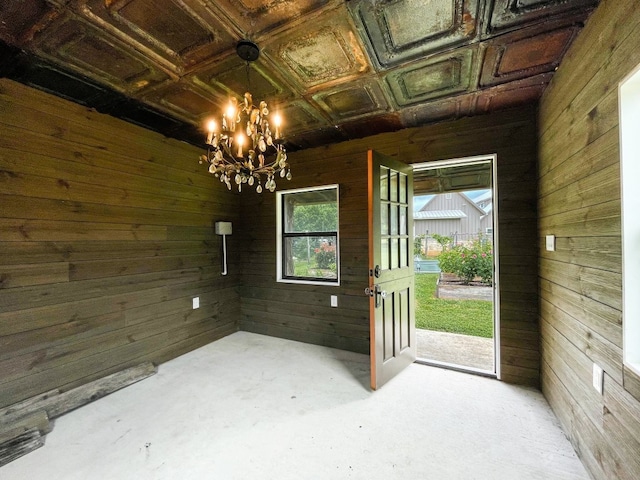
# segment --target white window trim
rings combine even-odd
[[[640,176],[640,165],[637,160],[640,155],[640,138],[637,134],[637,128],[640,123],[640,66],[619,84],[619,102],[620,168],[622,232],[622,286],[623,308],[623,361],[625,366],[640,376],[640,297],[637,292],[640,288],[640,215],[640,193],[637,188],[637,180]]]
[[[340,233],[340,215],[339,192],[339,184],[331,184],[327,185],[286,190],[276,191],[276,281],[282,283],[316,285],[320,285],[330,287],[336,287],[340,286]],[[334,280],[326,281],[294,279],[283,277],[282,266],[282,230],[283,224],[282,213],[282,196],[286,194],[299,193],[321,190],[327,190],[335,187],[336,191],[337,213],[338,227],[336,235],[337,246],[336,255],[336,268],[337,278]]]

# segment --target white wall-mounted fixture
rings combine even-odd
[[[232,222],[215,222],[215,234],[223,236],[223,266],[222,275],[227,275],[227,265],[226,242],[226,236],[232,234]]]
[[[331,295],[330,299],[330,303],[331,307],[338,307],[338,299],[337,295]]]
[[[603,392],[604,372],[602,368],[595,363],[593,365],[593,386],[601,395]]]
[[[198,309],[200,305],[199,304],[199,297],[193,297],[192,300],[192,305],[193,309]]]
[[[546,235],[545,239],[546,241],[546,250],[549,251],[555,251],[555,235]]]

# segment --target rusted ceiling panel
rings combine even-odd
[[[0,75],[4,75],[169,135],[199,144],[204,141],[203,120],[211,114],[219,115],[230,95],[241,96],[249,89],[255,99],[283,112],[285,139],[290,148],[303,148],[421,124],[477,114],[537,101],[597,0],[162,0],[0,0]],[[261,56],[247,68],[235,51],[236,43],[245,37],[259,44]]]
[[[541,33],[538,29],[525,29],[501,36],[488,42],[480,83],[482,87],[489,86],[552,71],[556,69],[571,42],[579,30],[578,25],[562,26],[552,29],[556,25],[548,25],[549,30]]]
[[[328,87],[359,77],[370,70],[367,57],[345,10],[340,8],[319,17],[310,25],[304,24],[265,44],[265,54],[278,64],[287,69],[289,76],[298,81],[304,90],[310,90],[321,86]]]
[[[56,17],[56,10],[54,6],[45,0],[35,0],[27,2],[7,1],[0,2],[0,38],[9,44],[20,45],[30,39],[38,31],[45,27],[52,17]]]
[[[342,0],[219,0],[215,2],[205,2],[219,17],[228,19],[237,31],[244,36],[260,41],[264,39],[266,35],[273,33],[280,27],[290,28],[294,25],[311,21],[315,16],[328,8],[332,8],[340,4]]]
[[[598,0],[494,0],[488,3],[488,32],[495,32],[502,31],[519,27],[527,24],[531,25],[540,22],[578,12],[585,12],[599,4]]]
[[[426,123],[450,119],[455,119],[471,115],[473,112],[473,102],[475,98],[472,94],[466,94],[439,100],[430,101],[419,105],[403,109],[401,112],[402,121],[404,125],[413,127],[422,125]]]
[[[457,50],[449,54],[437,57],[433,57],[426,61],[393,70],[384,78],[389,88],[397,105],[402,107],[462,92],[467,91],[477,82],[477,69],[475,65],[476,48],[467,48]]]
[[[349,7],[371,53],[371,57],[376,60],[378,68],[388,68],[413,59],[472,40],[476,36],[479,0],[434,0],[426,2],[421,0],[389,1],[379,0],[356,0],[349,3]]]
[[[132,50],[114,38],[106,37],[103,32],[85,21],[70,14],[66,14],[54,21],[34,43],[36,53],[52,58],[56,62],[65,64],[113,88],[133,95],[144,89],[168,79],[168,75],[148,62],[146,58]]]
[[[214,113],[219,114],[221,110],[220,106],[208,92],[198,89],[188,82],[166,84],[144,96],[144,101],[157,108],[188,122],[204,125],[206,118]]]
[[[282,112],[283,119],[282,131],[285,136],[322,128],[331,124],[320,114],[320,112],[304,100],[299,99],[278,107],[273,106]]]
[[[329,90],[318,93],[313,96],[314,101],[324,108],[334,121],[339,122],[382,113],[389,110],[389,106],[382,89],[377,79],[371,78],[365,79],[339,86]]]
[[[475,94],[476,98],[475,103],[474,113],[480,114],[534,102],[539,98],[548,84],[552,77],[552,73],[544,73],[536,76],[514,81],[494,87],[479,91]]]
[[[381,133],[401,130],[404,126],[401,120],[397,114],[384,114],[377,116],[371,116],[346,123],[342,123],[339,128],[345,135],[349,139],[361,138]]]
[[[200,69],[189,77],[193,83],[208,90],[212,95],[222,101],[230,95],[242,97],[246,91],[250,91],[256,100],[264,100],[270,103],[279,102],[293,98],[294,94],[290,87],[285,83],[269,65],[260,59],[250,64],[247,71],[247,64],[236,56],[231,56],[226,61],[216,62]]]
[[[175,73],[180,75],[195,65],[209,58],[219,56],[234,48],[237,41],[236,36],[229,33],[217,17],[199,1],[166,0],[161,2],[153,0],[76,0],[74,7],[80,14],[109,33],[141,51],[151,60],[158,62]]]

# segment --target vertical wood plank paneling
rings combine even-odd
[[[54,388],[67,389],[143,361],[162,362],[237,330],[239,313],[237,248],[230,244],[230,275],[224,279],[220,274],[220,239],[213,232],[214,220],[239,221],[238,197],[221,188],[197,161],[199,150],[60,99],[4,79],[0,81],[0,407]],[[200,309],[192,310],[191,297],[200,296]]]
[[[640,464],[637,458],[640,435],[640,401],[630,391],[622,361],[622,314],[619,141],[617,84],[640,63],[640,11],[635,0],[603,0],[567,54],[541,101],[539,119],[539,236],[541,245],[544,234],[556,234],[556,252],[540,251],[540,283],[542,338],[543,391],[592,475],[598,479],[623,478],[640,478]],[[591,385],[591,370],[594,362],[605,369],[604,395],[598,394]]]
[[[367,176],[366,153],[370,148],[408,163],[413,163],[496,153],[498,160],[498,190],[501,296],[502,376],[505,381],[539,385],[539,338],[537,306],[536,150],[536,107],[523,107],[515,110],[379,135],[330,146],[291,153],[290,157],[294,179],[290,182],[282,182],[281,188],[295,188],[340,183],[341,287],[324,287],[284,284],[275,282],[275,199],[273,195],[242,194],[242,230],[241,235],[243,275],[241,329],[362,352],[369,352],[368,299],[362,292],[367,285]],[[339,309],[329,308],[330,294],[339,295]],[[286,311],[288,316],[274,315],[274,311]]]

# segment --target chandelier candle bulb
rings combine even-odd
[[[242,149],[244,141],[244,136],[241,134],[240,133],[237,137],[238,151],[237,155],[239,156],[237,157],[243,157],[243,149]]]
[[[280,138],[280,128],[282,120],[279,114],[276,113],[274,116],[273,121],[275,128],[275,138],[276,140]]]
[[[216,126],[215,121],[211,120],[208,124],[208,131],[207,140],[206,144],[213,145],[214,142],[213,142],[215,131]]]

